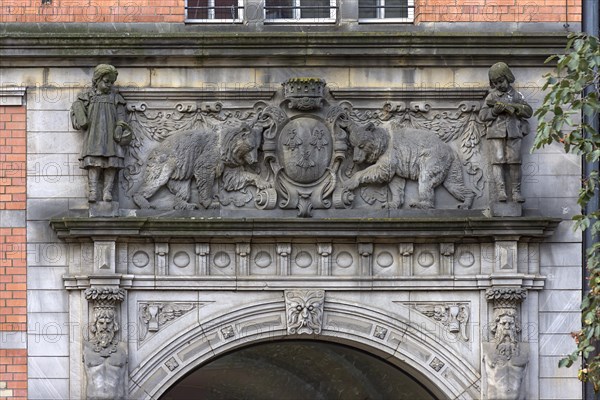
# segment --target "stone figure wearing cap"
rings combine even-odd
[[[492,172],[495,188],[495,196],[497,201],[504,202],[508,200],[506,184],[506,177],[509,176],[511,187],[511,201],[520,203],[526,201],[521,192],[521,146],[522,138],[529,133],[529,124],[527,120],[533,113],[531,106],[526,102],[523,95],[512,87],[515,78],[508,65],[501,61],[491,66],[488,72],[491,89],[480,112],[480,118],[487,123],[487,138],[490,145]]]
[[[126,120],[125,100],[113,86],[117,78],[118,72],[114,66],[100,63],[94,70],[91,89],[81,92],[71,107],[71,118],[74,129],[86,131],[80,158],[80,168],[88,170],[88,200],[93,203],[98,200],[98,187],[102,179],[102,191],[100,201],[112,202],[112,191],[117,173],[124,165],[124,152],[122,147],[130,143],[132,136],[132,131]]]

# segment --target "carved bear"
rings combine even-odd
[[[250,184],[262,189],[272,186],[256,174],[244,170],[243,166],[255,164],[258,160],[258,152],[262,137],[262,126],[251,127],[246,123],[240,124],[226,124],[219,131],[209,130],[192,130],[175,133],[166,139],[150,153],[142,183],[133,197],[133,201],[141,208],[154,208],[148,201],[164,184],[175,196],[174,209],[195,209],[198,205],[189,203],[191,179],[195,180],[198,192],[199,202],[204,208],[218,207],[218,202],[214,200],[213,187],[215,179],[223,176],[225,191],[238,190]]]
[[[460,161],[451,147],[445,143],[433,132],[409,128],[402,129],[389,135],[385,129],[376,127],[372,122],[362,126],[351,122],[347,127],[350,134],[349,139],[354,151],[353,160],[356,164],[366,163],[371,165],[363,170],[356,172],[344,185],[345,189],[352,190],[363,184],[374,183],[389,183],[392,198],[388,205],[392,208],[400,208],[404,202],[404,191],[406,179],[418,181],[418,202],[412,203],[409,207],[427,209],[434,208],[434,189],[441,184],[457,199],[463,202],[458,207],[464,209],[470,208],[476,194],[465,186]]]

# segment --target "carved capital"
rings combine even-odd
[[[516,308],[527,296],[527,290],[519,287],[495,287],[486,290],[486,298],[488,302],[492,302],[494,308]]]

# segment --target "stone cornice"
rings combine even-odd
[[[26,88],[22,87],[0,87],[0,106],[20,106],[24,104],[24,97],[26,92]],[[0,86],[2,83],[0,80]]]
[[[52,34],[36,31],[5,31],[0,34],[0,66],[16,66],[52,60],[62,66],[86,65],[109,60],[116,65],[131,66],[164,66],[166,56],[170,66],[246,65],[251,57],[253,66],[317,66],[372,65],[397,67],[420,65],[471,66],[476,65],[487,66],[501,58],[515,66],[541,66],[547,56],[563,51],[566,41],[566,32],[525,33],[463,32],[268,32],[149,32],[143,31],[119,32],[91,32],[66,29]]]
[[[553,218],[524,217],[516,218],[468,218],[399,218],[377,219],[249,219],[133,218],[73,218],[53,219],[50,223],[60,239],[73,240],[100,238],[131,238],[192,239],[213,240],[237,238],[308,238],[369,240],[376,239],[436,240],[479,239],[514,240],[521,238],[541,239],[550,236],[561,220]]]

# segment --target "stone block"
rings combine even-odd
[[[577,331],[581,329],[581,314],[578,312],[544,312],[539,314],[539,321],[540,325],[539,330],[541,334],[552,333],[552,334],[559,333],[564,333],[569,334],[574,331]]]
[[[30,378],[59,379],[68,379],[70,375],[69,372],[69,357],[28,357],[28,375]]]
[[[25,215],[25,211],[15,210],[0,210],[0,227],[4,228],[21,227],[25,227],[26,225]]]
[[[2,331],[0,334],[0,349],[26,349],[27,343],[27,333],[22,331]]]
[[[331,90],[350,87],[349,78],[349,73],[347,68],[329,68],[325,67],[309,68],[298,67],[294,68],[268,68],[256,70],[256,81],[260,88],[279,90],[282,83],[291,77],[316,77],[325,79],[328,88]]]
[[[578,312],[580,309],[581,295],[581,291],[577,290],[544,290],[540,292],[539,299],[539,308],[540,312],[556,311],[557,312]]]
[[[542,174],[536,176],[536,180],[523,185],[522,190],[523,195],[527,198],[534,197],[555,198],[572,197],[578,193],[581,183],[579,179],[575,179],[571,176],[563,176],[541,175]],[[560,187],[560,191],[556,189]]]
[[[35,132],[29,131],[27,138],[27,150],[28,154],[37,153],[45,154],[50,153],[54,154],[61,153],[79,154],[81,149],[83,136],[81,132],[54,132],[50,133],[46,131],[42,132]]]
[[[582,262],[581,245],[576,243],[542,243],[540,246],[541,260],[540,258],[541,265],[546,267],[559,266],[580,266]]]
[[[28,398],[31,400],[36,400],[38,399],[42,400],[59,399],[61,400],[69,398],[69,379],[49,379],[46,378],[42,379],[28,379]]]
[[[56,312],[63,313],[68,312],[68,307],[67,292],[63,290],[28,290],[28,298],[27,309],[28,313],[39,312]]]
[[[49,182],[46,180],[41,180],[37,182],[32,178],[27,180],[27,192],[29,198],[42,198],[46,199],[51,198],[80,197],[85,197],[87,190],[87,178],[83,176],[61,176],[56,178],[54,182]]]
[[[430,67],[426,68],[415,68],[415,75],[414,79],[416,87],[441,88],[454,87],[454,73],[452,69],[448,68],[437,68]]]
[[[27,176],[35,180],[36,182],[47,181],[51,183],[55,182],[58,176],[67,176],[72,175],[75,170],[79,170],[78,164],[71,165],[69,159],[69,154],[61,153],[53,153],[47,154],[39,153],[27,154]]]
[[[69,110],[72,104],[76,99],[78,94],[82,89],[81,87],[64,85],[48,85],[42,86],[28,88],[27,95],[27,106],[29,111],[40,110],[58,112],[65,112]]]
[[[152,70],[150,78],[152,87],[178,87],[199,88],[207,90],[242,90],[255,86],[256,82],[255,70],[252,68],[157,68]]]
[[[539,354],[542,356],[564,356],[569,354],[575,350],[575,343],[570,335],[571,334],[540,334],[539,337]]]
[[[54,289],[58,290],[63,289],[62,275],[68,273],[68,267],[31,267],[27,269],[27,286],[29,290],[44,289]]]
[[[68,255],[69,253],[67,244],[62,243],[29,243],[27,246],[27,261],[29,267],[42,266],[68,266]]]
[[[582,232],[579,230],[574,230],[574,221],[569,220],[565,220],[559,224],[554,233],[548,240],[550,242],[581,242],[582,238]]]
[[[54,329],[48,335],[36,334],[28,334],[28,356],[45,356],[54,357],[69,356],[69,335],[56,335]]]
[[[47,221],[49,219],[67,215],[69,210],[69,200],[65,198],[58,198],[54,199],[28,199],[27,206],[27,216],[29,221],[42,220]]]
[[[568,154],[557,155],[541,154],[537,152],[532,154],[527,153],[523,153],[522,169],[524,181],[526,183],[539,179],[538,176],[566,176],[579,177],[581,172],[581,159],[578,155]]]
[[[44,68],[2,68],[0,71],[0,86],[21,86],[25,87],[38,86],[43,84]]]
[[[70,119],[68,111],[58,111],[49,112],[40,110],[36,111],[31,110],[27,115],[27,127],[29,132],[43,132],[47,134],[50,132],[61,132],[68,131],[70,126]]]
[[[542,215],[546,217],[563,218],[564,220],[580,213],[580,207],[577,203],[577,197],[564,197],[556,198],[546,197],[544,198],[528,198],[526,202],[523,205],[523,211],[524,215],[535,213],[537,215]]]
[[[576,378],[578,369],[574,366],[570,368],[559,368],[558,365],[559,362],[562,357],[554,356],[549,356],[545,357],[540,357],[540,369],[539,376],[542,378]]]
[[[510,202],[494,202],[490,204],[490,209],[493,216],[500,217],[518,217],[522,215],[522,207],[520,203]]]
[[[381,68],[360,67],[350,69],[349,78],[350,87],[359,88],[401,88],[412,87],[418,83],[415,80],[416,76],[416,72],[415,68]]]
[[[30,312],[28,315],[28,333],[47,334],[47,335],[54,334],[65,335],[69,334],[69,314],[65,312]]]
[[[101,202],[89,203],[89,216],[93,218],[94,217],[115,217],[119,215],[119,203],[115,201],[109,202],[99,201]]]
[[[470,67],[468,68],[458,68],[454,70],[454,81],[455,87],[460,88],[480,88],[485,89],[489,88],[489,80],[487,72],[487,68],[476,68]]]
[[[557,400],[578,400],[582,398],[582,383],[577,379],[559,378],[553,379],[540,379],[540,399]]]
[[[581,286],[581,267],[542,267],[540,270],[541,275],[546,276],[545,290],[559,289],[574,290],[580,290]]]
[[[29,221],[27,225],[27,241],[30,243],[47,243],[54,242],[58,241],[56,234],[50,225],[45,221]]]

